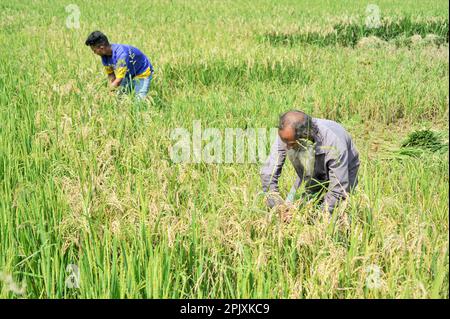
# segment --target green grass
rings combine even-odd
[[[403,17],[388,17],[381,19],[379,27],[373,27],[364,23],[364,16],[358,19],[354,18],[349,21],[341,22],[334,24],[331,29],[323,26],[323,30],[317,31],[286,33],[270,32],[261,37],[261,40],[266,41],[273,45],[287,45],[291,46],[304,43],[314,44],[319,46],[336,45],[355,47],[361,39],[369,37],[376,37],[385,41],[391,41],[398,46],[407,44],[411,46],[411,41],[406,41],[409,37],[418,36],[425,38],[430,35],[436,38],[429,44],[440,45],[448,43],[449,27],[447,18],[418,19],[417,22],[409,16]],[[299,26],[300,31],[303,28]]]
[[[448,130],[448,40],[440,45],[363,47],[339,45],[319,46],[311,43],[289,46],[275,46],[258,38],[266,33],[291,34],[355,17],[364,18],[366,1],[262,1],[254,2],[140,1],[105,3],[77,1],[81,14],[80,29],[67,29],[64,1],[2,2],[0,10],[0,84],[0,298],[449,298],[448,212],[448,153],[438,152],[419,157],[397,156],[410,131],[432,130],[445,135]],[[336,211],[331,222],[299,199],[293,222],[286,225],[264,207],[257,164],[175,164],[169,159],[170,131],[178,126],[191,130],[193,120],[202,120],[202,126],[220,128],[275,127],[279,113],[297,107],[318,117],[341,121],[354,138],[361,155],[360,185],[345,210]],[[113,42],[134,44],[152,59],[156,72],[148,104],[139,110],[128,99],[118,100],[109,96],[101,63],[84,44],[85,36],[98,28],[107,34]],[[413,21],[448,21],[447,1],[378,1],[383,17],[409,17]],[[65,284],[68,264],[76,264],[80,271],[80,289],[68,289]],[[296,176],[289,163],[283,172],[280,189],[285,196]],[[368,288],[367,281],[376,265],[381,281],[377,288]],[[24,295],[12,292],[8,275],[19,285],[26,284]]]
[[[406,140],[401,144],[402,148],[416,148],[433,152],[443,152],[448,151],[448,143],[444,144],[441,140],[441,138],[438,133],[428,130],[418,130],[420,131],[415,131],[409,134]]]

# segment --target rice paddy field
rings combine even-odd
[[[317,1],[313,0],[245,1],[96,1],[73,0],[71,8],[67,1],[1,1],[0,7],[0,298],[449,298],[449,169],[448,165],[449,65],[448,30],[449,7],[447,1]],[[275,128],[279,114],[290,109],[301,109],[315,117],[337,120],[350,132],[361,155],[359,186],[346,207],[342,206],[329,218],[297,196],[292,223],[283,224],[276,211],[267,211],[261,192],[260,163],[175,163],[170,156],[172,130],[183,127],[192,133],[194,120],[221,132],[228,128]],[[156,71],[146,103],[110,95],[101,62],[84,43],[89,33],[101,29],[113,43],[126,43],[140,48],[150,59]],[[284,197],[295,179],[294,168],[287,162],[279,185]]]

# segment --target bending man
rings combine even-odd
[[[85,42],[86,45],[91,47],[92,51],[101,57],[102,63],[107,74],[112,89],[123,88],[118,92],[131,92],[134,88],[137,99],[144,99],[148,93],[154,71],[149,59],[138,49],[130,45],[110,43],[107,37],[100,31],[95,31],[90,34]]]
[[[270,208],[284,203],[279,196],[278,181],[287,156],[291,162],[297,174],[296,180],[286,200],[288,203],[293,202],[295,194],[300,185],[304,183],[306,192],[314,195],[320,193],[325,194],[321,205],[322,209],[326,209],[331,213],[340,201],[346,199],[348,194],[357,184],[357,175],[360,162],[358,153],[350,136],[340,124],[330,120],[313,118],[301,111],[294,110],[285,113],[280,116],[277,138],[272,146],[270,155],[261,169],[261,176],[263,191],[267,193],[267,204]]]

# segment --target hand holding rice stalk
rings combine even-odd
[[[292,219],[294,214],[295,206],[288,202],[285,203],[280,205],[276,208],[282,222],[286,223],[290,223]]]

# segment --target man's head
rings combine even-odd
[[[107,55],[111,55],[112,52],[111,47],[107,38],[102,32],[98,31],[95,31],[90,34],[85,42],[86,45],[91,47],[92,51],[96,54],[102,56]]]
[[[314,143],[312,118],[304,112],[296,110],[292,110],[282,114],[279,120],[278,132],[281,139],[286,144],[288,149],[297,149],[301,144],[302,146],[301,140],[310,140]]]

